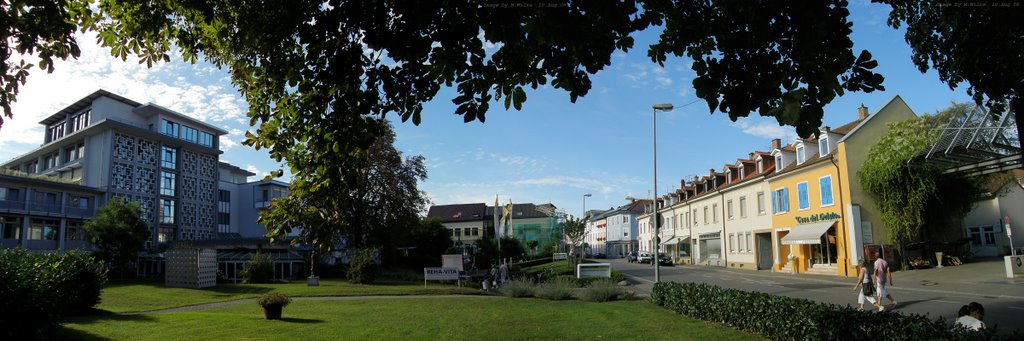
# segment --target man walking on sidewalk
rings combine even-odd
[[[884,311],[885,308],[882,302],[883,297],[888,298],[891,302],[891,307],[894,308],[897,306],[897,302],[887,290],[887,285],[894,285],[892,275],[888,264],[880,255],[876,250],[874,254],[876,258],[873,269],[873,273],[876,279],[877,289],[876,291],[878,296],[877,301],[879,311]]]

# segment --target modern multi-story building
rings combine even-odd
[[[45,130],[43,143],[32,151],[0,164],[0,242],[3,247],[19,246],[32,250],[62,250],[91,247],[86,241],[82,232],[84,222],[96,215],[97,208],[113,198],[139,203],[144,220],[151,226],[151,237],[145,246],[153,250],[175,241],[206,241],[224,239],[262,238],[267,232],[257,221],[259,211],[267,208],[271,200],[286,195],[288,184],[278,181],[247,181],[253,173],[219,161],[219,137],[227,133],[222,129],[152,103],[143,104],[103,90],[98,90],[42,120]],[[265,239],[252,244],[267,245]]]
[[[154,104],[142,104],[100,89],[41,121],[46,128],[43,144],[34,150],[4,163],[0,167],[32,176],[47,176],[66,180],[102,193],[94,201],[104,202],[113,198],[120,198],[139,203],[145,221],[151,225],[153,232],[148,246],[179,240],[213,239],[217,230],[216,219],[219,145],[218,141],[224,130]],[[36,188],[26,191],[25,200],[64,206],[71,205],[76,198],[41,192]],[[57,233],[63,239],[65,234]]]

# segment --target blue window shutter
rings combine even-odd
[[[789,210],[788,192],[788,188],[783,188],[782,191],[782,200],[781,198],[782,204],[782,211],[788,212]]]
[[[799,209],[805,209],[809,208],[809,204],[808,189],[807,183],[799,183],[798,186],[798,201]]]
[[[772,191],[771,194],[772,209],[772,213],[778,213],[777,200],[777,195],[776,191]]]
[[[820,178],[820,187],[822,192],[821,197],[822,205],[826,205],[833,204],[831,177],[825,178]]]

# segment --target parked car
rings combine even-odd
[[[659,253],[658,258],[659,265],[673,265],[672,259],[668,257],[663,253]]]
[[[647,252],[640,252],[636,260],[640,263],[651,263],[652,259],[652,257],[651,253]]]
[[[630,251],[626,256],[626,258],[627,262],[632,263],[637,262],[637,253],[634,251]]]

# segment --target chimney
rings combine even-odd
[[[781,139],[776,138],[771,140],[771,150],[781,149]]]
[[[825,126],[824,129],[824,131],[826,134],[831,132],[831,128],[829,126]]]
[[[866,119],[869,114],[868,111],[868,109],[865,105],[864,107],[863,102],[859,108],[858,107],[859,119],[862,120]]]
[[[748,160],[755,160],[754,157],[754,153],[752,152],[748,154]]]
[[[686,183],[685,179],[681,179],[680,182],[680,189],[685,189]]]

